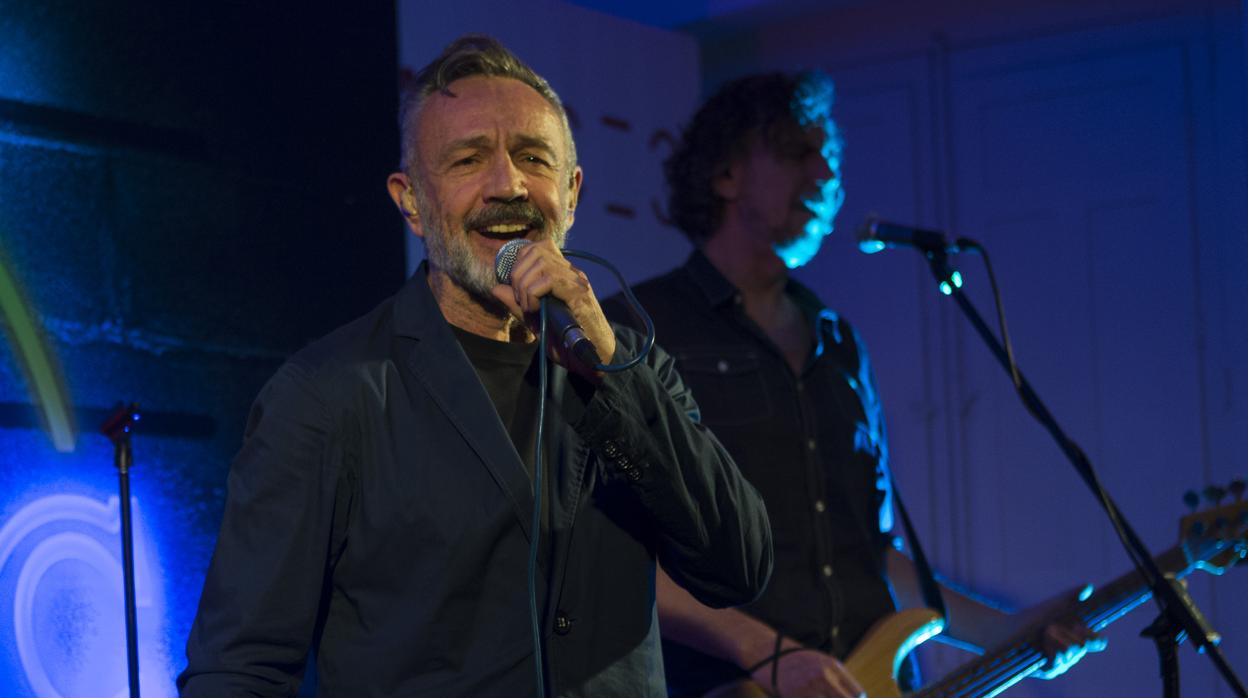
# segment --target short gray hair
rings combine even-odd
[[[399,113],[401,134],[401,168],[411,176],[418,159],[416,137],[418,116],[427,97],[435,92],[454,97],[449,85],[457,80],[474,76],[503,77],[517,80],[531,87],[552,105],[562,121],[569,149],[569,171],[576,166],[577,156],[566,109],[558,96],[547,81],[493,37],[477,34],[468,34],[460,37],[445,47],[439,56],[419,71],[402,96]]]

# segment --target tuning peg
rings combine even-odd
[[[1215,485],[1211,485],[1206,487],[1203,491],[1205,498],[1212,504],[1217,505],[1224,498],[1227,493],[1227,490],[1221,487]]]
[[[1188,490],[1183,496],[1183,501],[1191,510],[1195,511],[1200,505],[1200,496],[1195,490]]]
[[[1237,501],[1242,499],[1246,488],[1245,480],[1241,478],[1237,478],[1230,482],[1228,488],[1231,493]]]

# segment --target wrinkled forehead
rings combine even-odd
[[[539,140],[547,142],[566,160],[571,148],[571,136],[562,113],[535,89],[521,81],[506,77],[473,76],[450,82],[446,90],[431,93],[422,101],[415,125],[422,155],[428,157],[444,146],[464,139],[486,137],[493,138]]]

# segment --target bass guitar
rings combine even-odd
[[[908,695],[908,698],[984,698],[997,695],[1041,668],[1047,662],[1038,641],[1041,629],[1054,622],[1076,618],[1093,630],[1098,632],[1151,598],[1151,591],[1137,571],[1131,571],[1094,590],[1090,587],[1062,607],[1055,610],[1017,634],[1014,639],[961,666],[937,682]],[[1240,500],[1183,517],[1180,521],[1180,543],[1154,558],[1163,573],[1181,579],[1197,570],[1220,575],[1248,555],[1248,501]],[[846,668],[870,698],[903,698],[896,677],[903,660],[911,651],[943,630],[943,618],[931,609],[911,609],[891,614],[876,623],[844,662]],[[722,686],[705,695],[709,698],[764,698],[769,695],[760,685],[748,680]],[[1230,489],[1242,498],[1243,482],[1235,482]]]

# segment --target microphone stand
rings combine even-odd
[[[137,404],[120,404],[101,426],[100,431],[114,444],[114,464],[118,471],[119,483],[123,563],[123,573],[129,693],[131,698],[139,698],[139,681],[134,556],[129,471],[132,464],[130,433],[139,416]]]
[[[1146,633],[1157,641],[1167,698],[1178,697],[1178,666],[1174,648],[1185,635],[1190,636],[1200,652],[1207,654],[1237,696],[1248,698],[1248,692],[1225,659],[1217,645],[1221,638],[1209,626],[1182,584],[1173,578],[1163,575],[1150,554],[1101,484],[1086,454],[1062,429],[1019,370],[1016,374],[1018,391],[1026,407],[1049,432],[1105,510],[1133,561],[1160,608],[1160,616]],[[936,279],[955,301],[997,359],[1007,371],[1011,371],[1009,358],[1003,346],[962,291],[960,281],[955,278],[944,248],[922,250]]]

